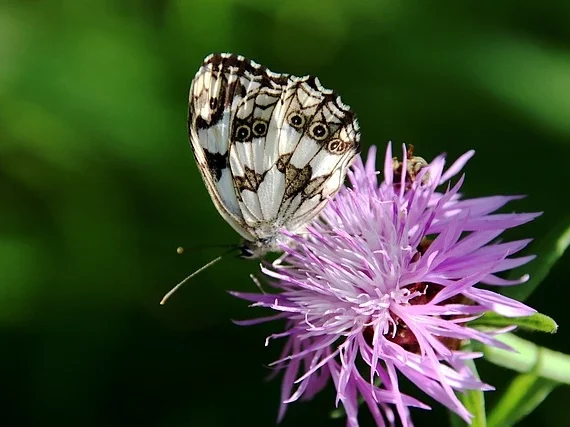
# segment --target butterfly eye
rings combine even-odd
[[[262,137],[266,135],[268,127],[267,122],[259,119],[253,123],[253,134],[257,137]]]
[[[242,124],[236,129],[235,134],[235,139],[240,142],[244,142],[249,140],[251,136],[251,131],[250,127],[244,124]]]
[[[255,254],[254,251],[250,248],[244,245],[240,249],[240,256],[245,259],[251,259],[255,258]]]
[[[309,135],[313,138],[318,141],[322,141],[326,139],[329,135],[329,131],[328,127],[326,123],[320,122],[316,122],[311,125],[311,126],[309,130]]]
[[[209,105],[211,110],[215,110],[217,108],[218,104],[218,99],[214,97],[210,99]]]
[[[288,120],[289,124],[293,127],[297,129],[300,129],[304,127],[306,121],[304,116],[301,114],[297,112],[293,112],[289,115]]]

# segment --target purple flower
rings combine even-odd
[[[239,297],[278,312],[274,316],[238,323],[247,325],[278,319],[286,319],[286,329],[269,337],[286,339],[282,357],[273,364],[284,373],[279,420],[283,417],[287,404],[300,399],[310,399],[332,379],[337,392],[336,400],[344,405],[348,426],[358,426],[357,416],[360,398],[366,403],[378,426],[396,424],[396,412],[404,426],[411,426],[409,407],[430,408],[399,390],[399,378],[406,377],[421,390],[469,422],[471,415],[457,397],[455,391],[494,389],[478,379],[468,367],[468,362],[482,354],[460,349],[465,340],[475,340],[488,345],[507,348],[493,336],[514,328],[483,332],[470,327],[466,323],[489,311],[510,317],[534,314],[533,308],[489,290],[485,285],[508,286],[526,282],[528,275],[516,280],[505,280],[495,274],[528,263],[534,256],[512,257],[531,241],[500,242],[495,240],[505,230],[528,222],[540,214],[492,214],[498,209],[521,196],[494,196],[463,200],[459,192],[464,175],[453,186],[447,182],[459,173],[474,152],[468,151],[444,172],[444,155],[436,157],[430,164],[406,151],[401,162],[394,159],[389,144],[385,157],[383,181],[379,184],[375,164],[375,147],[370,150],[366,165],[359,158],[348,175],[352,186],[343,188],[309,227],[301,234],[286,233],[291,240],[281,246],[285,254],[280,262],[262,265],[262,271],[270,277],[275,293],[233,293]],[[436,189],[446,182],[446,187],[440,193]]]

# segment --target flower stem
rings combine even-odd
[[[483,352],[486,360],[499,366],[505,367],[521,373],[531,373],[538,377],[551,380],[563,384],[570,384],[570,355],[565,354],[548,349],[537,345],[532,342],[525,340],[512,334],[506,334],[497,338],[516,350],[515,352],[494,348],[479,344],[473,343],[474,349]]]

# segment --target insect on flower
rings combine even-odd
[[[233,293],[238,297],[277,312],[272,316],[238,323],[247,325],[278,319],[286,320],[285,329],[269,337],[286,339],[281,358],[272,365],[283,372],[280,419],[289,403],[301,399],[310,399],[332,381],[346,413],[348,427],[358,427],[358,399],[362,398],[379,426],[395,424],[395,411],[404,427],[412,426],[409,407],[429,408],[425,404],[400,392],[400,376],[406,377],[421,390],[469,422],[471,415],[456,395],[457,391],[493,389],[477,378],[469,368],[468,362],[482,355],[461,348],[462,342],[472,340],[501,348],[507,347],[494,337],[514,328],[483,331],[470,327],[468,322],[487,312],[493,312],[509,317],[531,315],[534,309],[493,291],[488,286],[511,286],[527,281],[529,276],[507,281],[496,274],[527,263],[533,256],[514,256],[531,241],[495,242],[502,231],[532,221],[539,213],[493,213],[520,196],[495,196],[463,200],[459,192],[464,176],[451,186],[448,181],[458,174],[474,152],[467,152],[445,171],[445,156],[438,156],[429,164],[405,150],[402,161],[393,159],[390,144],[385,157],[383,178],[379,183],[375,165],[375,149],[371,149],[365,164],[359,158],[348,174],[352,186],[343,188],[308,227],[304,237],[289,234],[293,244],[280,244],[285,256],[282,264],[262,264],[262,271],[269,279],[273,293]]]
[[[260,258],[268,252],[278,251],[280,242],[289,239],[288,233],[297,234],[322,210],[343,184],[347,169],[360,149],[358,125],[354,114],[334,91],[322,87],[318,79],[310,76],[298,77],[273,72],[255,62],[235,54],[212,54],[205,59],[193,81],[189,92],[188,131],[194,155],[206,187],[219,213],[243,238],[240,255],[245,258]],[[222,258],[218,257],[185,279],[166,295],[163,302],[182,284],[196,274]]]

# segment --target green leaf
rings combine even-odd
[[[508,389],[506,390],[488,418],[488,427],[508,427],[515,424],[535,409],[550,393],[557,385],[557,383],[530,373],[518,375],[511,383]]]
[[[570,355],[568,355],[545,348],[523,339],[512,334],[505,334],[496,338],[511,347],[516,351],[504,350],[474,342],[472,344],[474,351],[482,351],[486,360],[494,364],[522,373],[532,373],[537,376],[557,382],[570,385]]]
[[[523,284],[516,286],[506,287],[501,290],[502,294],[521,301],[527,299],[537,286],[542,282],[558,259],[562,256],[570,244],[570,217],[565,217],[562,221],[555,226],[551,231],[541,238],[533,248],[534,253],[540,254],[538,258],[528,265],[524,265],[511,271],[507,278],[513,279],[520,277],[526,274],[530,274],[530,280]]]
[[[471,390],[464,393],[460,393],[458,396],[467,409],[474,417],[471,423],[471,427],[486,427],[487,423],[485,409],[485,400],[483,391],[477,390]],[[456,414],[450,411],[450,422],[452,427],[464,427],[469,425]],[[473,372],[478,379],[479,377],[474,361],[468,361],[467,364]]]
[[[489,312],[481,317],[469,323],[469,326],[478,327],[476,326],[504,327],[512,325],[516,325],[518,328],[529,331],[534,331],[550,333],[556,333],[558,328],[557,324],[551,317],[538,313],[530,316],[518,317],[506,317],[493,312]]]

